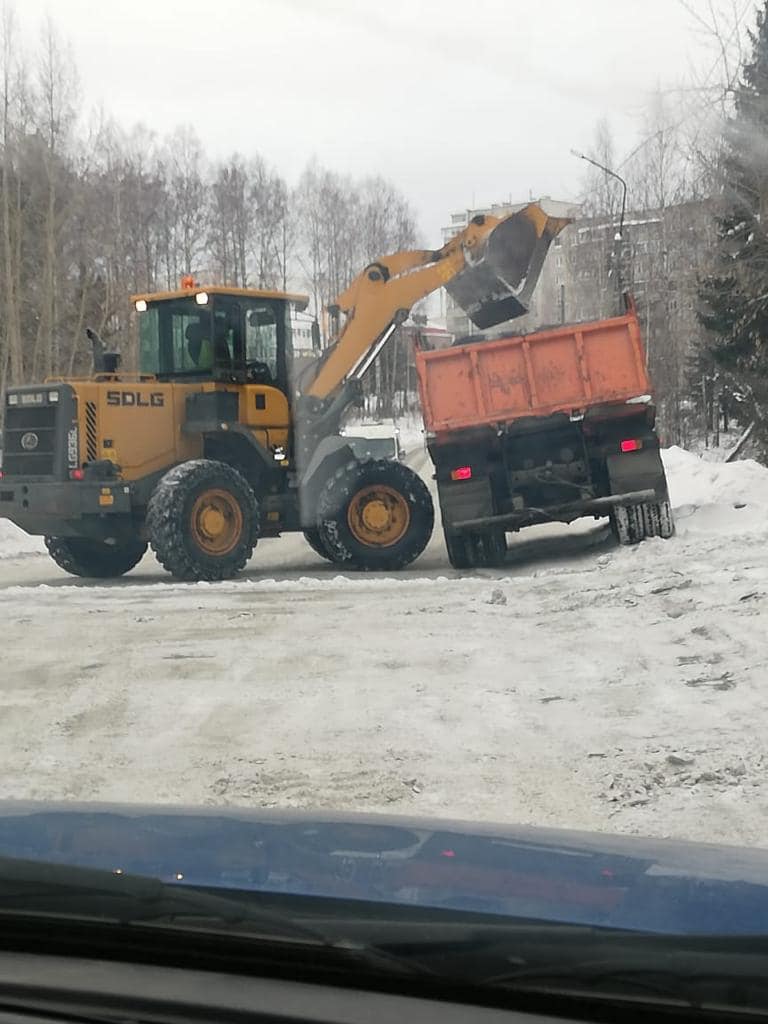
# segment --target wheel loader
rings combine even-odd
[[[502,218],[479,215],[439,250],[402,251],[367,265],[328,310],[336,327],[332,344],[299,372],[294,366],[291,344],[291,309],[307,307],[305,296],[263,290],[199,284],[187,276],[178,290],[132,297],[138,324],[139,372],[122,372],[118,353],[107,352],[94,334],[94,370],[87,378],[51,379],[43,384],[9,388],[4,397],[5,452],[0,483],[0,514],[31,534],[43,535],[50,555],[64,570],[82,577],[116,577],[134,568],[150,545],[160,563],[178,580],[213,581],[231,578],[247,565],[258,539],[301,530],[312,548],[331,562],[350,569],[398,571],[416,559],[429,541],[435,519],[430,493],[420,478],[401,462],[356,457],[349,438],[339,433],[345,416],[360,396],[360,381],[416,301],[444,285],[480,329],[525,313],[548,246],[570,219],[541,200]]]

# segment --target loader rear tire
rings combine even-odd
[[[304,531],[304,536],[307,542],[316,554],[329,561],[333,561],[323,544],[319,532],[317,528],[313,528]]]
[[[75,537],[54,537],[46,536],[44,540],[49,553],[57,565],[69,573],[78,577],[102,579],[119,577],[130,571],[141,561],[148,547],[147,543],[139,539],[113,545],[87,538]]]
[[[231,578],[240,572],[251,557],[259,535],[259,511],[254,493],[242,474],[227,464],[215,460],[197,459],[178,465],[165,474],[158,484],[149,502],[146,523],[151,545],[160,564],[177,579],[187,581],[219,581]]]
[[[430,539],[434,523],[434,508],[430,493],[423,481],[410,469],[396,460],[352,461],[339,468],[323,487],[318,498],[318,535],[332,562],[352,568],[367,571],[393,571],[401,569],[413,562],[423,551]]]

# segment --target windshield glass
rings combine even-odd
[[[167,301],[158,302],[139,315],[140,369],[142,373],[172,376],[190,374],[210,374],[214,368],[230,367],[233,361],[236,327],[226,309],[198,305],[190,298],[175,302]]]
[[[373,458],[392,458],[396,453],[396,446],[394,438],[383,438],[351,437],[350,444],[354,451],[362,456],[368,455]]]
[[[246,328],[245,357],[247,363],[260,363],[266,365],[272,377],[276,378],[278,371],[278,327],[279,309],[273,305],[265,304],[249,304],[246,314]]]
[[[674,935],[767,933],[768,843],[765,723],[768,646],[768,0],[567,0],[391,1],[387,4],[225,1],[212,12],[201,1],[135,0],[126,5],[23,0],[1,17],[2,165],[0,172],[0,614],[0,856],[157,876],[162,882],[364,901]]]

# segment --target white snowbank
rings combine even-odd
[[[29,535],[7,520],[0,519],[0,558],[15,558],[28,555],[45,553],[45,548],[42,538]]]
[[[728,464],[708,462],[695,454],[674,446],[663,451],[663,459],[667,473],[671,500],[673,506],[678,534],[699,533],[738,533],[768,532],[768,469],[752,460],[743,460]]]

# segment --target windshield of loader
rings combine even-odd
[[[768,887],[768,0],[226,0],[6,1],[0,23],[0,431],[0,840],[4,800],[162,804],[304,816],[284,844],[235,846],[223,824],[216,856],[254,883],[304,893],[332,874],[341,888],[448,906],[459,874],[479,887],[470,909],[536,913],[545,897],[563,920],[615,921],[620,901],[633,897],[622,923],[639,931],[682,903],[646,899],[645,883],[677,890],[693,854],[683,845],[675,866],[629,869],[622,859],[645,838],[742,846],[725,878],[750,865],[750,885]],[[453,840],[426,842],[431,818],[511,829],[576,830],[594,838],[542,837],[562,854],[512,878],[506,840],[483,845],[482,863]],[[392,846],[312,822],[334,814],[394,816]],[[192,833],[166,882],[184,881],[198,850]],[[613,859],[596,862],[594,835],[611,836]],[[707,883],[686,897],[706,905]],[[501,955],[488,977],[513,968]]]
[[[234,346],[234,328],[224,309],[214,311],[212,304],[200,306],[191,298],[151,303],[146,311],[139,315],[140,371],[164,377],[211,375],[215,369],[224,369],[232,365]]]
[[[290,307],[287,301],[217,295],[211,295],[203,305],[192,296],[182,299],[150,301],[147,309],[139,313],[139,372],[165,377],[230,376],[235,372],[266,383],[278,383],[287,378],[291,357]]]

